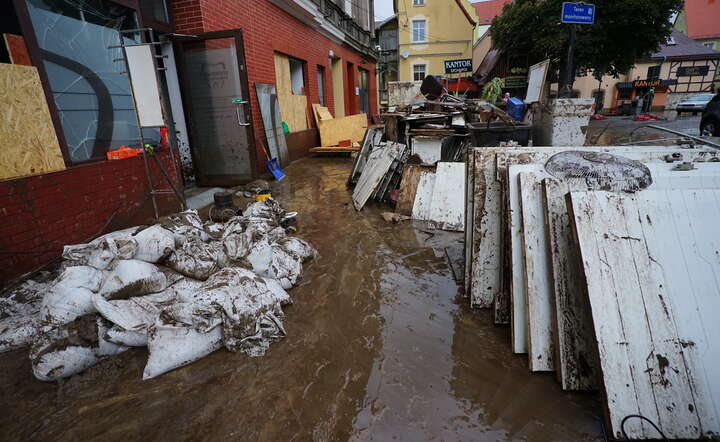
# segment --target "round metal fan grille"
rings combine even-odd
[[[546,171],[555,178],[562,180],[583,180],[590,190],[606,190],[620,192],[634,192],[646,188],[652,184],[652,177],[649,169],[641,162],[605,152],[567,151],[553,155],[545,164]]]

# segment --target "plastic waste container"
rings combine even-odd
[[[525,103],[520,98],[514,97],[510,97],[507,102],[507,112],[509,116],[518,121],[521,121],[523,118],[525,110]]]

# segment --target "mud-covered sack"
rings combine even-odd
[[[169,267],[185,276],[200,280],[205,280],[211,275],[220,269],[224,256],[221,243],[206,243],[198,239],[189,239],[180,248],[175,250],[167,259],[165,264]]]
[[[23,347],[30,344],[35,335],[39,319],[39,314],[43,298],[46,293],[50,283],[27,280],[0,298],[0,353]]]
[[[148,347],[150,354],[143,373],[143,379],[150,379],[174,369],[191,363],[221,348],[223,344],[223,334],[219,321],[210,329],[202,328],[198,329],[193,325],[195,316],[198,312],[199,307],[185,304],[177,304],[164,310],[158,317],[155,323],[148,331]],[[213,309],[207,309],[208,313],[212,313]]]
[[[264,221],[258,221],[248,222],[240,218],[235,218],[236,221],[231,223],[226,229],[223,235],[222,243],[224,252],[228,259],[234,261],[238,261],[247,256],[255,245],[259,242],[268,237],[271,232],[275,232],[276,228]],[[275,238],[279,235],[284,235],[284,230],[280,229],[282,234],[275,233]]]
[[[269,220],[278,225],[283,221],[287,213],[276,200],[272,198],[269,198],[259,202],[250,203],[243,212],[243,218],[248,219],[264,219]]]
[[[142,296],[151,293],[162,292],[168,285],[168,279],[164,271],[157,266],[153,264],[138,260],[119,260],[111,271],[107,273],[98,293],[107,299],[124,299],[136,296]]]
[[[188,240],[192,240],[196,239],[202,241],[207,241],[209,238],[208,234],[205,232],[203,223],[196,210],[190,209],[179,213],[163,217],[159,221],[160,225],[164,228],[173,233],[176,248],[181,246]]]
[[[255,244],[252,249],[245,258],[252,268],[253,272],[261,276],[278,280],[284,289],[288,289],[295,285],[302,275],[302,258],[278,244],[272,244],[266,239]]]
[[[276,241],[277,244],[300,258],[302,262],[306,262],[317,257],[318,251],[307,242],[296,237],[287,237]]]
[[[137,227],[131,228],[109,233],[98,238],[86,244],[70,245],[66,245],[63,250],[62,256],[68,265],[77,266],[90,266],[100,270],[108,269],[117,259],[132,259],[137,250],[137,244],[132,235],[141,228]]]
[[[63,324],[72,321],[77,317],[95,312],[92,300],[92,294],[100,289],[103,279],[103,272],[91,266],[74,266],[67,268],[60,274],[44,297],[40,310],[40,316],[42,320],[58,324]]]
[[[203,290],[198,291],[186,301],[192,305],[203,305],[217,308],[222,314],[223,331],[225,348],[232,351],[240,351],[252,356],[263,355],[271,342],[286,335],[281,320],[283,316],[281,306],[291,303],[290,296],[277,281],[260,277],[245,268],[229,267],[222,270],[212,276],[203,286]]]
[[[112,325],[105,333],[104,337],[109,342],[128,347],[142,347],[147,346],[148,343],[147,330],[137,331],[128,331],[116,325]]]
[[[175,248],[175,240],[174,235],[171,231],[167,230],[159,225],[154,225],[137,233],[134,238],[137,244],[137,250],[132,259],[140,260],[151,263],[157,263],[161,261],[171,254]]]
[[[103,357],[115,355],[128,348],[105,341],[102,337],[107,325],[95,315],[84,315],[67,324],[41,327],[36,337],[30,352],[30,357],[34,375],[39,379],[45,381],[52,381],[67,377],[80,372],[90,367]]]

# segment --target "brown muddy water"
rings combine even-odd
[[[564,394],[552,374],[529,374],[526,357],[510,354],[509,328],[493,326],[490,311],[471,311],[453,279],[442,249],[459,243],[463,235],[445,232],[425,233],[422,225],[387,223],[379,216],[384,207],[368,207],[359,214],[353,209],[345,181],[351,165],[350,158],[306,158],[285,169],[289,178],[272,186],[274,194],[288,210],[299,211],[299,236],[312,242],[322,256],[306,267],[302,284],[290,291],[295,303],[286,308],[288,337],[272,345],[264,358],[253,358],[221,350],[193,364],[147,381],[141,380],[147,350],[136,348],[60,383],[44,383],[33,378],[26,349],[0,355],[0,440],[270,440],[274,441],[337,440],[533,440],[601,440],[601,404],[596,394]]]

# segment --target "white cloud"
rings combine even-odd
[[[375,12],[375,20],[383,20],[390,16],[394,14],[393,7],[393,0],[375,0],[374,4]]]

